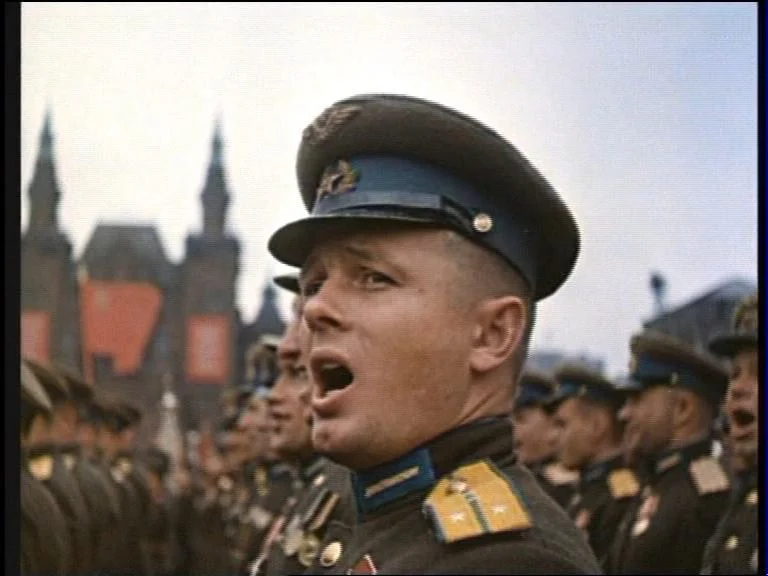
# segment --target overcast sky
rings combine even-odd
[[[186,235],[200,231],[202,220],[200,196],[207,168],[216,113],[221,112],[226,170],[231,197],[227,226],[243,243],[237,299],[244,318],[250,322],[260,305],[265,279],[288,270],[269,256],[265,242],[277,227],[304,214],[295,183],[295,154],[303,127],[332,102],[361,92],[397,92],[432,99],[478,118],[506,136],[540,169],[573,210],[582,232],[582,251],[572,276],[558,292],[541,303],[533,345],[602,357],[610,374],[625,370],[628,339],[654,311],[648,276],[657,269],[668,278],[668,305],[681,304],[731,277],[757,281],[757,12],[755,3],[606,4],[416,3],[359,4],[181,3],[23,3],[21,33],[21,224],[27,228],[28,192],[46,108],[51,107],[61,199],[58,219],[79,257],[98,222],[155,224],[171,261],[182,260]]]

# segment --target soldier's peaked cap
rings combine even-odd
[[[274,257],[287,264],[301,268],[313,247],[324,239],[341,232],[368,229],[384,222],[402,222],[452,229],[481,246],[494,251],[514,267],[529,284],[536,301],[554,293],[571,273],[579,251],[579,235],[575,219],[553,188],[516,148],[494,131],[468,116],[433,102],[401,95],[378,94],[357,96],[335,103],[304,130],[297,157],[297,177],[302,198],[310,216],[283,226],[271,236],[268,247]]]
[[[546,407],[547,401],[554,391],[556,387],[556,381],[546,373],[533,369],[525,369],[521,375],[515,402],[515,409],[519,409],[534,406]]]
[[[294,274],[286,274],[273,277],[273,282],[278,286],[283,289],[298,295],[300,292],[300,288],[298,276]]]
[[[728,375],[724,368],[713,358],[697,350],[685,342],[665,334],[647,330],[632,337],[630,344],[631,356],[629,377],[641,388],[660,385],[690,389],[715,404],[720,402],[726,390],[728,382]]]
[[[71,395],[68,383],[58,372],[38,361],[28,358],[24,358],[23,361],[30,369],[39,382],[43,387],[51,402],[54,406],[69,399]]]
[[[44,388],[30,368],[22,361],[20,374],[21,380],[22,402],[25,402],[44,412],[50,412],[52,407],[51,402]]]
[[[569,362],[561,365],[554,371],[554,377],[558,384],[557,390],[550,400],[553,409],[568,398],[579,397],[592,402],[606,405],[611,408],[618,409],[625,399],[624,394],[609,380],[596,370],[577,362]]]
[[[756,292],[742,300],[737,307],[733,318],[731,331],[727,333],[718,335],[709,342],[709,350],[718,356],[732,357],[742,350],[758,347],[758,333],[759,315],[758,296]]]

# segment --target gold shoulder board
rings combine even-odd
[[[424,502],[423,510],[434,526],[436,535],[441,542],[449,543],[492,533],[523,530],[532,527],[532,520],[520,496],[509,480],[490,461],[482,460],[462,467],[440,480]]]
[[[54,463],[53,455],[45,454],[29,460],[29,469],[31,474],[38,480],[43,481],[50,479],[52,475]]]
[[[608,483],[611,495],[613,499],[621,499],[633,497],[639,492],[639,483],[634,473],[629,468],[621,468],[613,471],[609,474]]]
[[[689,466],[689,471],[699,495],[703,495],[728,490],[730,486],[729,478],[718,460],[710,456],[706,456],[692,461]]]

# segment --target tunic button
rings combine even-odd
[[[734,550],[738,545],[739,541],[737,536],[733,535],[726,541],[725,548],[728,550]]]
[[[335,541],[326,546],[321,554],[320,563],[323,567],[332,567],[338,562],[342,554],[342,543]]]

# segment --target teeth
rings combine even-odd
[[[323,371],[336,369],[342,367],[341,363],[330,361],[321,364],[320,369]]]

